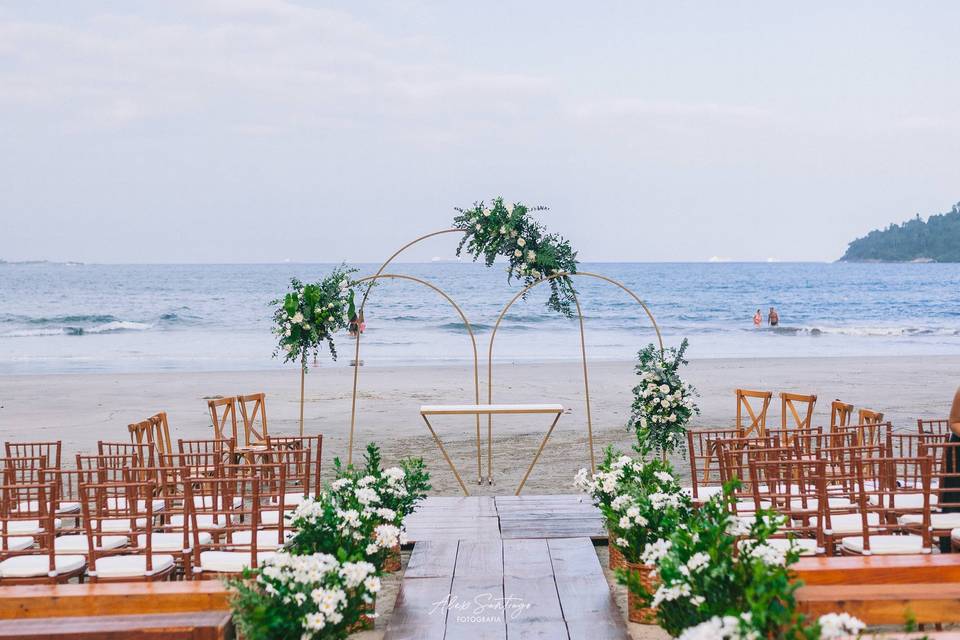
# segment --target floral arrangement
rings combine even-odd
[[[396,515],[395,525],[402,526],[403,519],[414,511],[417,503],[424,499],[431,488],[429,473],[425,470],[423,458],[406,458],[401,460],[398,467],[382,468],[382,458],[380,449],[374,442],[367,445],[363,470],[364,479],[370,477],[374,479],[371,485],[379,491],[382,501],[382,506],[391,509]],[[339,469],[338,462],[334,464]]]
[[[662,455],[674,452],[678,448],[682,450],[685,444],[686,426],[694,415],[699,413],[699,409],[694,403],[695,389],[680,378],[679,371],[681,366],[688,364],[684,356],[689,344],[687,339],[683,339],[679,348],[670,348],[662,351],[653,343],[638,352],[638,363],[634,369],[641,382],[633,388],[634,398],[627,426],[636,432],[640,448],[645,451],[655,451]]]
[[[635,483],[640,473],[640,467],[634,464],[632,458],[623,454],[609,445],[605,450],[604,459],[600,464],[596,473],[591,477],[587,469],[581,468],[577,473],[574,479],[574,486],[580,490],[589,494],[597,506],[602,510],[609,508],[615,498],[623,492],[624,488]]]
[[[276,306],[273,332],[278,336],[278,344],[273,357],[283,356],[284,362],[298,361],[305,372],[309,353],[316,356],[322,343],[326,342],[333,360],[337,358],[334,335],[337,331],[347,328],[351,319],[349,313],[354,294],[349,285],[349,275],[357,270],[341,265],[319,283],[305,284],[293,277],[290,282],[290,291],[281,299],[273,300],[270,304]]]
[[[487,266],[491,266],[499,255],[508,261],[508,282],[515,277],[529,285],[543,278],[563,273],[575,273],[577,269],[576,253],[567,240],[556,234],[548,234],[543,226],[529,214],[547,209],[542,206],[529,207],[521,203],[506,204],[501,196],[493,199],[489,207],[481,201],[469,209],[456,208],[458,214],[454,219],[454,226],[467,232],[456,249],[458,257],[465,247],[475,261],[482,255]],[[551,293],[547,303],[548,308],[572,318],[575,292],[570,277],[560,276],[549,280]]]
[[[690,498],[682,490],[669,463],[658,459],[646,461],[619,455],[611,466],[620,469],[629,468],[630,472],[626,476],[630,481],[617,483],[612,500],[606,505],[599,505],[604,516],[609,536],[629,563],[642,563],[642,551],[650,544],[670,535],[673,531],[684,526],[691,513],[692,505]]]
[[[760,638],[794,640],[813,640],[857,633],[863,628],[862,623],[840,613],[809,624],[797,611],[794,593],[800,584],[793,581],[789,567],[800,557],[797,549],[788,544],[783,546],[770,542],[783,518],[773,512],[758,511],[754,517],[739,518],[731,513],[731,502],[735,499],[731,485],[692,513],[686,526],[680,526],[669,536],[647,544],[641,555],[642,562],[656,566],[659,583],[654,592],[649,592],[633,573],[619,572],[618,579],[657,610],[658,623],[673,636],[692,640],[702,638]]]
[[[374,567],[370,562],[341,561],[329,554],[320,553],[301,555],[280,552],[270,558],[258,569],[246,569],[240,578],[229,580],[234,621],[243,637],[249,640],[308,640],[312,638],[337,639],[347,638],[382,585]]]

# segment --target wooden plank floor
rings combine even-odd
[[[443,640],[472,639],[511,640],[536,638],[554,640],[623,640],[628,637],[621,613],[615,604],[590,538],[582,537],[558,539],[482,539],[420,541],[415,546],[401,584],[394,611],[386,630],[384,640]]]
[[[541,496],[505,496],[427,497],[405,521],[409,541],[434,540],[470,540],[587,537],[601,540],[606,537],[601,514],[597,508],[579,495],[545,495]]]

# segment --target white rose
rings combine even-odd
[[[520,238],[517,240],[517,244],[521,247],[524,247],[526,243],[525,239],[524,238]]]
[[[669,386],[665,384],[661,384],[663,385],[660,385],[659,390],[663,393],[668,393],[670,390]]]
[[[480,231],[482,227],[481,226],[480,224],[476,224],[475,227],[476,231]]]
[[[517,237],[517,233],[515,230],[511,230],[509,235],[510,235],[511,238],[515,238]]]
[[[518,249],[517,248],[514,252],[514,256],[517,257],[521,257],[522,255],[522,251]]]
[[[485,217],[489,217],[490,215],[490,211],[489,209],[485,209],[483,210],[483,214]]]

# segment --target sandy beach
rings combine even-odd
[[[164,409],[168,414],[173,438],[202,438],[212,436],[205,398],[264,390],[268,397],[269,431],[276,434],[297,432],[299,378],[296,369],[253,372],[32,375],[0,377],[0,439],[62,439],[66,462],[76,453],[95,449],[97,440],[127,440],[127,424]],[[818,394],[814,424],[829,424],[829,402],[835,398],[884,412],[898,429],[912,430],[917,417],[941,417],[947,413],[960,366],[960,357],[933,357],[707,359],[691,362],[685,376],[699,390],[702,413],[693,426],[729,426],[735,421],[734,389],[738,387]],[[365,367],[361,369],[355,452],[371,441],[381,444],[387,462],[409,455],[423,456],[434,478],[434,494],[456,494],[459,490],[417,412],[421,404],[472,403],[474,396],[471,366],[418,367]],[[494,402],[559,402],[572,410],[561,419],[524,491],[528,493],[559,493],[571,491],[570,481],[577,470],[589,464],[582,375],[579,362],[543,362],[536,364],[494,363]],[[329,471],[334,456],[345,456],[349,431],[352,370],[345,362],[312,368],[306,379],[305,430],[324,435],[324,466]],[[634,382],[631,361],[594,363],[590,368],[592,412],[597,456],[608,443],[628,448],[633,438],[624,428]],[[472,493],[512,493],[550,423],[546,416],[497,418],[494,424],[494,487],[467,484]],[[432,421],[466,481],[476,476],[475,420],[441,415]],[[780,407],[775,401],[768,414],[771,425],[780,423]],[[486,370],[481,370],[481,400],[486,401]],[[685,472],[684,462],[677,460],[678,471]]]

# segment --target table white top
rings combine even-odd
[[[423,415],[432,415],[445,414],[449,415],[528,414],[559,414],[564,412],[564,407],[559,404],[466,404],[462,405],[422,405],[419,412]]]

